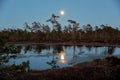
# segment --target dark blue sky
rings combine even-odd
[[[98,25],[98,26],[102,24],[106,24],[110,25],[114,27],[118,27],[120,24],[120,9],[119,0],[0,0],[0,29],[7,28],[24,28],[24,23],[27,22],[31,25],[33,21],[39,22],[42,24],[48,24],[48,25],[50,24],[45,21],[50,18],[51,14],[53,13],[60,16],[60,10],[64,10],[65,11],[65,15],[60,17],[61,18],[57,20],[63,25],[68,25],[68,24],[67,20],[70,19],[75,20],[80,23],[81,27],[83,25],[90,24],[93,26]]]

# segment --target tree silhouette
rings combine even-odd
[[[75,41],[77,33],[79,27],[79,23],[75,22],[77,21],[72,20],[68,20],[68,21],[71,25],[70,26],[72,25],[72,37],[73,41]]]
[[[60,25],[56,19],[60,17],[58,16],[57,16],[54,14],[52,14],[51,18],[45,21],[50,22],[51,22],[53,26],[53,29],[56,29],[54,28],[58,26],[59,25]]]
[[[25,26],[24,29],[16,28],[18,29],[10,28],[6,28],[0,31],[0,43],[13,42],[35,42],[39,43],[48,42],[58,42],[76,43],[80,43],[84,42],[89,43],[89,42],[100,43],[114,43],[119,44],[120,42],[120,30],[117,26],[117,28],[113,28],[112,26],[106,25],[103,24],[99,26],[95,26],[95,27],[90,24],[84,25],[81,28],[78,22],[73,20],[68,20],[69,24],[62,27],[61,28],[61,24],[56,20],[61,17],[54,15],[56,14],[52,14],[50,18],[51,19],[46,20],[46,21],[51,23],[52,24],[52,28],[45,24],[41,24],[40,22],[33,22],[30,27],[26,21],[24,25]]]

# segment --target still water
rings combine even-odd
[[[20,49],[19,53],[15,54],[10,53],[9,56],[11,56],[9,60],[6,64],[6,65],[10,65],[15,63],[16,64],[20,64],[25,61],[28,61],[29,59],[30,65],[30,69],[37,70],[42,70],[54,68],[59,67],[65,67],[75,65],[73,64],[89,61],[91,61],[95,59],[99,59],[104,58],[108,56],[115,56],[120,57],[120,47],[114,46],[93,46],[77,45],[58,45],[50,44],[52,45],[44,44],[39,45],[37,44],[16,44],[14,45],[20,48]],[[12,57],[13,56],[15,57]]]

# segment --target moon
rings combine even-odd
[[[61,10],[60,13],[62,16],[66,13],[65,12],[64,10]]]

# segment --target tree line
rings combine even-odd
[[[120,31],[118,27],[114,28],[113,27],[106,24],[106,25],[103,24],[99,26],[96,26],[94,27],[89,24],[88,24],[81,26],[80,25],[77,21],[72,20],[68,20],[68,22],[69,24],[62,27],[60,23],[56,20],[61,17],[52,14],[51,18],[47,20],[47,22],[52,24],[52,28],[51,29],[49,25],[42,24],[42,25],[38,22],[33,22],[31,26],[26,22],[25,22],[24,26],[26,27],[23,29],[19,29],[21,28],[14,29],[10,28],[1,30],[0,33],[0,40],[1,44],[3,42],[35,42],[39,43],[46,42],[66,42],[75,43],[88,42],[92,42],[109,43],[119,43],[120,41]]]

